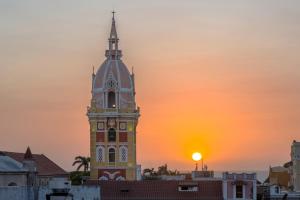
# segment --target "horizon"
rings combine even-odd
[[[228,2],[201,2],[161,1],[125,3],[119,0],[111,2],[92,1],[88,3],[79,1],[49,2],[43,3],[31,0],[25,3],[14,1],[0,2],[1,23],[0,40],[1,79],[0,92],[0,125],[1,151],[12,151],[24,153],[28,145],[34,154],[44,154],[68,171],[73,170],[72,163],[76,155],[89,156],[89,127],[86,110],[91,98],[91,78],[93,65],[96,71],[105,59],[104,53],[107,48],[111,19],[111,10],[115,10],[117,29],[124,62],[129,70],[134,66],[137,105],[141,108],[141,115],[137,129],[137,161],[144,168],[155,168],[166,163],[172,169],[193,170],[194,162],[191,157],[193,152],[200,151],[209,169],[221,171],[267,171],[270,166],[282,165],[290,160],[290,147],[293,140],[300,140],[300,83],[299,57],[300,45],[299,35],[300,1],[292,0],[287,3],[276,0],[271,4],[257,0],[242,2],[235,0]]]

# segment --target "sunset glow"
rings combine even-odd
[[[300,140],[300,56],[299,24],[300,14],[300,0],[289,4],[278,0],[274,0],[272,4],[259,0],[243,1],[192,1],[186,2],[175,0],[134,1],[132,5],[122,0],[106,1],[42,1],[28,1],[0,1],[1,24],[0,39],[0,81],[0,150],[24,152],[29,145],[33,153],[43,153],[47,155],[67,170],[73,169],[72,164],[74,157],[79,155],[88,156],[90,143],[87,109],[91,102],[91,82],[93,65],[96,69],[102,64],[109,34],[112,8],[116,10],[119,44],[123,54],[123,60],[131,72],[132,66],[135,76],[136,103],[140,108],[140,116],[137,128],[136,145],[137,161],[144,168],[155,168],[166,163],[170,169],[193,170],[191,155],[196,152],[201,152],[199,161],[203,156],[208,167],[217,170],[230,169],[263,170],[288,160],[291,142],[295,139]]]
[[[192,158],[194,161],[198,161],[202,159],[202,155],[198,152],[196,152],[192,154]]]

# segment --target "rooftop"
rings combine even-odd
[[[145,200],[164,200],[168,199],[177,200],[203,200],[219,200],[223,199],[222,192],[222,180],[214,180],[192,181],[170,181],[156,180],[154,181],[90,181],[86,184],[91,185],[99,185],[101,189],[101,199],[106,200]]]
[[[51,160],[43,154],[31,154],[31,151],[30,153],[32,157],[31,159],[36,162],[37,169],[38,175],[43,176],[55,176],[55,175],[59,176],[63,175],[67,176],[69,174],[68,173]],[[25,153],[10,152],[2,151],[3,154],[21,163],[28,158],[28,151],[27,149],[27,153],[25,157]]]

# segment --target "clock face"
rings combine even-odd
[[[119,125],[120,130],[126,130],[127,128],[127,123],[125,122],[120,122]]]

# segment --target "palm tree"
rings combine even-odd
[[[75,161],[74,161],[72,166],[79,164],[78,165],[78,166],[76,170],[78,171],[83,167],[84,172],[87,172],[89,169],[90,161],[90,157],[77,156],[76,158],[75,156]]]

